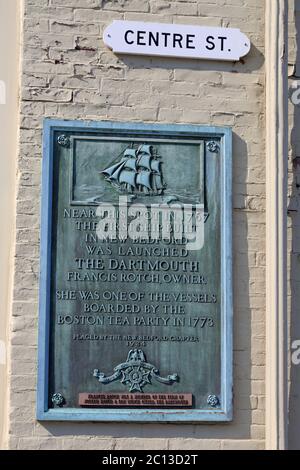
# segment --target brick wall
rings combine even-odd
[[[264,385],[265,343],[264,321],[265,313],[265,229],[264,76],[264,3],[259,0],[172,0],[24,0],[22,48],[22,80],[20,102],[20,146],[18,158],[18,182],[14,296],[11,326],[10,402],[9,417],[9,447],[21,449],[127,449],[131,448],[164,449],[260,449],[264,447]],[[44,118],[137,121],[168,123],[190,123],[232,126],[234,131],[234,229],[234,423],[219,425],[167,425],[68,423],[38,423],[35,418],[37,347],[40,199],[42,144],[42,122]],[[169,59],[165,58],[117,57],[105,47],[102,41],[103,28],[114,19],[120,19],[238,27],[250,37],[253,45],[251,52],[244,62],[230,63]]]

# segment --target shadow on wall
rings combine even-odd
[[[167,70],[175,69],[179,70],[183,69],[188,70],[192,70],[237,73],[250,73],[258,70],[264,65],[264,57],[261,51],[252,44],[251,49],[247,57],[236,62],[229,62],[188,59],[180,59],[164,57],[152,57],[128,55],[117,55],[119,61],[124,63],[127,67],[135,69],[150,69],[161,68]]]

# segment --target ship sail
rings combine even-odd
[[[135,159],[131,158],[129,158],[128,160],[127,158],[125,165],[123,166],[127,169],[130,169],[134,171],[138,170],[137,169],[137,163]]]
[[[151,173],[146,171],[141,171],[141,172],[137,174],[136,181],[137,184],[145,187],[151,190],[153,189],[151,185],[150,180]]]
[[[126,183],[133,187],[134,188],[136,187],[135,180],[136,175],[134,172],[126,170],[122,170],[119,176],[119,183]]]
[[[135,158],[136,156],[136,150],[134,149],[126,149],[124,153],[124,157],[128,157],[131,158],[131,157]]]
[[[112,173],[110,177],[111,181],[112,180],[118,181],[119,176],[123,169],[125,165],[125,163],[122,163],[117,169],[117,170]]]
[[[153,153],[153,145],[142,144],[136,149],[132,147],[124,150],[122,157],[119,162],[99,172],[107,176],[106,180],[108,181],[121,192],[126,192],[131,194],[154,195],[162,194],[165,187],[163,181],[161,170],[161,163]]]
[[[148,145],[143,144],[139,146],[137,153],[144,153],[150,155],[152,155],[153,151],[153,146],[149,145]]]
[[[122,162],[120,162],[100,172],[108,176],[111,176],[122,164]]]
[[[155,172],[160,173],[160,162],[157,160],[152,160],[151,163],[151,170]]]
[[[153,187],[158,190],[162,190],[164,187],[161,176],[158,174],[154,174],[153,177]]]
[[[150,170],[151,168],[151,155],[146,154],[142,154],[140,158],[138,160],[138,164],[139,166]]]

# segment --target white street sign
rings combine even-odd
[[[249,38],[238,29],[231,28],[209,27],[156,23],[148,23],[116,20],[105,29],[103,38],[106,45],[116,53],[141,55],[175,57],[179,57],[199,59],[237,61],[249,53],[251,46]]]

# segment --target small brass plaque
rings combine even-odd
[[[192,394],[145,394],[121,394],[100,393],[102,394],[94,393],[79,393],[79,405],[85,407],[160,407],[178,408],[183,407],[185,408],[192,407],[193,398]]]

